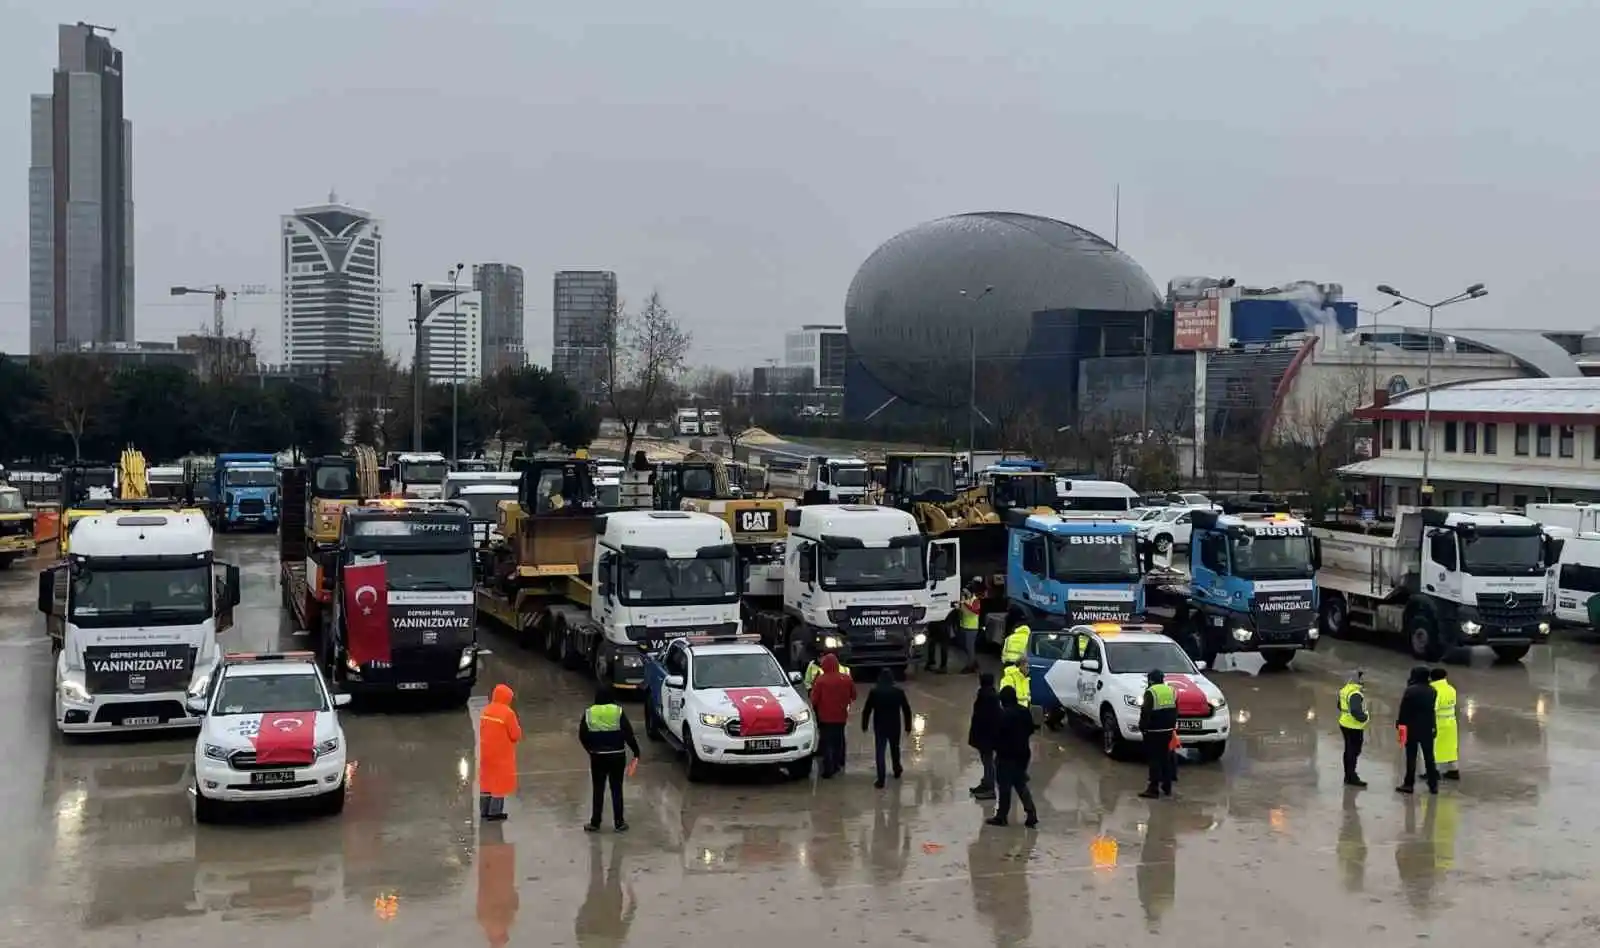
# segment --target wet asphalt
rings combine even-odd
[[[493,631],[479,691],[510,683],[527,736],[519,751],[520,789],[504,825],[476,824],[471,713],[407,708],[345,717],[355,770],[345,814],[331,819],[268,811],[231,826],[196,827],[188,798],[193,738],[63,742],[50,724],[51,657],[34,604],[34,574],[23,563],[0,575],[0,690],[10,701],[0,727],[7,774],[0,782],[0,945],[289,945],[296,937],[359,945],[694,945],[764,938],[779,944],[1086,945],[1282,946],[1410,943],[1592,945],[1600,929],[1593,872],[1600,782],[1600,643],[1567,636],[1515,666],[1491,666],[1486,655],[1451,670],[1461,702],[1462,781],[1433,798],[1393,793],[1401,760],[1388,725],[1411,660],[1394,648],[1330,642],[1283,674],[1259,675],[1248,658],[1214,672],[1236,715],[1235,739],[1220,764],[1184,766],[1174,801],[1142,801],[1143,768],[1102,758],[1094,741],[1068,732],[1040,738],[1032,775],[1043,823],[1037,831],[981,827],[985,812],[967,796],[978,766],[965,741],[972,677],[919,675],[908,687],[917,718],[902,780],[874,790],[870,747],[852,727],[850,767],[839,780],[794,782],[739,774],[692,786],[664,747],[652,744],[628,790],[630,834],[584,834],[589,778],[574,732],[591,690],[578,678]],[[295,648],[278,611],[275,551],[270,537],[227,537],[219,555],[244,567],[244,603],[228,649]],[[1346,670],[1364,666],[1377,717],[1362,768],[1370,789],[1343,788],[1334,696]]]

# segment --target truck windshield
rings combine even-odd
[[[709,498],[715,497],[715,485],[714,474],[710,468],[701,465],[683,468],[681,482],[681,493],[686,497]]]
[[[497,522],[499,515],[498,503],[503,500],[516,500],[516,492],[513,488],[504,491],[460,494],[453,500],[458,504],[465,505],[470,519],[476,522]]]
[[[823,546],[821,560],[821,583],[824,588],[841,590],[915,588],[927,581],[923,549],[919,545],[882,548],[835,548]]]
[[[470,590],[473,586],[471,556],[469,552],[436,552],[386,551],[382,554],[385,562],[388,587],[393,590]]]
[[[954,493],[954,469],[951,459],[947,457],[918,457],[910,460],[906,486],[911,497],[916,497],[931,493],[949,495]]]
[[[229,675],[223,679],[212,712],[219,715],[258,714],[276,712],[305,711],[328,711],[322,688],[313,674],[275,674],[271,675]]]
[[[143,568],[85,563],[73,570],[69,618],[80,627],[111,627],[135,624],[151,626],[196,625],[211,618],[211,569],[204,565],[169,568]]]
[[[692,686],[697,690],[733,688],[772,688],[789,686],[789,681],[773,657],[767,653],[749,653],[751,654],[697,655],[694,660]]]
[[[1463,570],[1471,575],[1486,576],[1530,575],[1542,572],[1544,568],[1542,561],[1543,543],[1540,533],[1505,534],[1479,528],[1463,544]]]
[[[1181,646],[1173,642],[1123,642],[1109,641],[1105,647],[1108,672],[1120,674],[1129,673],[1144,674],[1157,669],[1165,674],[1195,674],[1196,669]]]
[[[1297,528],[1300,532],[1277,535],[1234,535],[1229,539],[1232,550],[1234,574],[1245,579],[1293,578],[1312,576],[1310,541],[1303,528]]]
[[[0,491],[0,513],[14,513],[25,512],[27,508],[20,492]]]
[[[270,487],[275,484],[276,476],[275,471],[271,469],[250,469],[228,468],[225,473],[225,485],[232,487]]]
[[[839,487],[864,487],[868,485],[869,473],[866,467],[842,466],[831,466],[830,472],[832,484]]]
[[[448,471],[447,463],[442,462],[406,462],[401,465],[402,481],[407,484],[418,484],[429,485],[442,483]]]
[[[624,557],[621,573],[620,598],[623,603],[632,605],[713,603],[736,601],[740,592],[735,579],[737,572],[735,559],[726,555],[705,558],[679,559],[654,558],[650,559]]]
[[[1142,576],[1135,537],[1132,533],[1119,536],[1054,536],[1050,537],[1051,551],[1050,574],[1053,579],[1062,582],[1093,580],[1100,581],[1136,581]]]
[[[341,465],[318,466],[314,478],[313,491],[317,496],[330,497],[339,497],[352,495],[355,490],[356,480],[354,468]]]

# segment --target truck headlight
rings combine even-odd
[[[729,719],[726,715],[703,713],[698,716],[703,725],[714,728],[722,728],[728,723]]]
[[[1141,708],[1141,698],[1137,696],[1125,693],[1122,697],[1124,704],[1132,708]]]
[[[1460,622],[1460,629],[1463,634],[1470,637],[1478,635],[1483,627],[1475,621],[1468,620]]]
[[[340,748],[340,742],[338,738],[332,738],[316,745],[314,749],[315,756],[320,758],[334,753]]]
[[[212,760],[221,761],[227,761],[229,757],[227,750],[222,746],[208,743],[204,745],[203,752],[205,757]]]
[[[68,678],[60,682],[58,686],[58,692],[63,701],[76,703],[86,703],[91,700],[86,688],[82,683]]]
[[[1537,633],[1540,636],[1548,636],[1551,629],[1550,623],[1546,622],[1542,622],[1538,624]]]
[[[800,709],[794,716],[794,721],[797,726],[806,724],[810,722],[813,713],[808,709]]]
[[[359,674],[361,670],[361,666],[351,657],[347,655],[344,664],[348,671]]]
[[[841,639],[837,636],[832,635],[828,635],[823,637],[823,646],[827,649],[836,649],[840,647],[842,643]]]
[[[472,666],[475,659],[475,649],[470,646],[463,648],[458,663],[458,670],[464,670]]]
[[[924,632],[918,632],[913,637],[912,642],[913,646],[921,646],[925,644],[927,640],[927,634]]]
[[[1319,638],[1320,634],[1320,630],[1314,626],[1307,630],[1308,640],[1315,640]]]
[[[1237,642],[1244,643],[1249,641],[1252,635],[1251,630],[1244,628],[1234,628],[1232,631],[1232,636]]]

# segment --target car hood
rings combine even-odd
[[[758,687],[752,687],[708,690],[699,692],[702,712],[733,716],[745,711],[759,713],[760,709],[775,702],[786,716],[792,716],[807,707],[794,688],[788,686]]]
[[[1167,674],[1164,682],[1173,687],[1177,698],[1179,716],[1210,715],[1212,701],[1220,701],[1223,696],[1221,690],[1202,675],[1196,674]],[[1135,694],[1142,694],[1147,687],[1147,676],[1142,673],[1125,673],[1116,675],[1119,684]]]
[[[204,741],[231,750],[256,750],[257,737],[264,726],[274,728],[281,734],[290,733],[303,728],[309,728],[313,745],[331,739],[338,735],[338,722],[334,712],[276,712],[265,714],[214,715],[207,717]]]

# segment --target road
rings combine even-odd
[[[898,938],[932,945],[1266,945],[1403,944],[1427,935],[1440,944],[1592,945],[1599,924],[1590,879],[1600,777],[1600,645],[1565,639],[1510,668],[1478,661],[1452,672],[1460,693],[1464,780],[1433,799],[1393,794],[1399,760],[1386,727],[1411,660],[1376,646],[1331,642],[1284,674],[1257,676],[1248,661],[1216,673],[1237,717],[1236,739],[1219,765],[1184,767],[1175,801],[1141,801],[1142,768],[1103,760],[1092,742],[1070,734],[1040,739],[1033,778],[1043,823],[1038,832],[980,827],[984,814],[968,795],[977,764],[964,742],[972,678],[920,675],[909,687],[918,716],[904,780],[873,790],[869,748],[853,730],[850,768],[838,781],[733,778],[691,787],[663,748],[651,745],[629,792],[631,834],[583,834],[589,783],[574,728],[589,691],[577,677],[493,634],[481,688],[510,683],[528,736],[519,755],[522,785],[506,824],[479,829],[474,820],[473,724],[467,711],[351,714],[345,726],[357,768],[344,816],[196,828],[187,797],[192,739],[63,743],[50,726],[51,657],[33,604],[34,576],[20,567],[0,576],[0,686],[13,704],[0,723],[9,775],[0,782],[0,833],[11,845],[0,869],[0,945],[164,946],[293,944],[296,938],[351,945],[680,945],[742,942],[779,932],[878,945]],[[270,538],[221,537],[222,556],[244,567],[244,601],[229,649],[292,647],[280,619]],[[1353,792],[1341,787],[1334,696],[1345,670],[1363,665],[1379,718],[1363,770],[1372,788]]]

